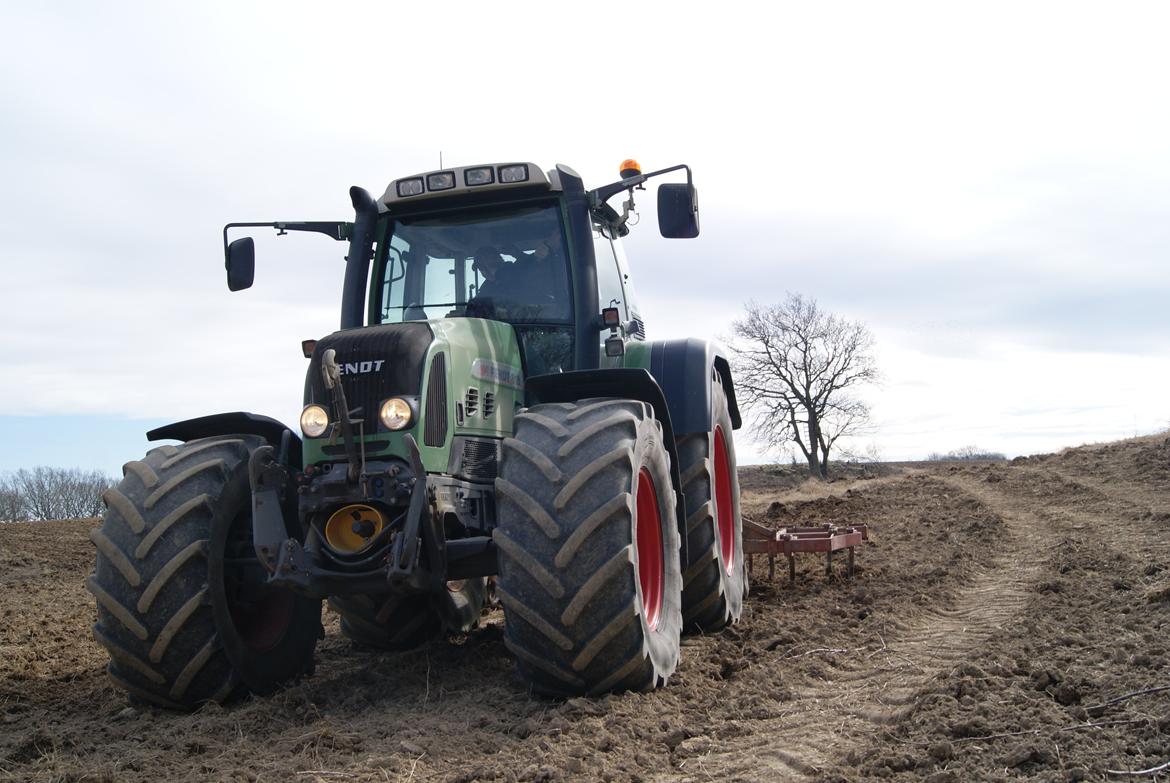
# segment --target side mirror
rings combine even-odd
[[[676,184],[672,183],[659,185],[657,194],[659,227],[661,235],[666,238],[696,238],[699,234],[699,224],[697,190],[691,184],[683,183]]]
[[[255,254],[253,238],[245,237],[232,241],[228,246],[225,264],[229,290],[234,291],[243,290],[252,287],[254,280]]]

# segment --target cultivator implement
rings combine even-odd
[[[848,575],[852,576],[854,572],[855,548],[868,538],[868,526],[863,524],[842,527],[831,525],[800,527],[788,527],[774,530],[744,518],[743,523],[743,550],[749,559],[749,570],[752,565],[752,555],[763,554],[768,556],[769,580],[774,578],[776,555],[784,555],[788,560],[790,584],[795,582],[795,555],[803,553],[826,553],[826,575],[831,575],[834,552],[845,549],[848,554]]]

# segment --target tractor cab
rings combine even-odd
[[[692,238],[698,235],[698,199],[687,166],[676,166],[643,175],[636,161],[626,160],[620,167],[622,180],[587,192],[577,172],[561,164],[545,173],[533,163],[511,163],[448,168],[393,180],[377,201],[360,188],[350,189],[357,216],[352,223],[232,223],[224,228],[229,289],[249,288],[254,277],[254,252],[251,238],[228,241],[228,229],[269,225],[281,231],[316,231],[350,243],[342,307],[341,329],[462,317],[497,320],[514,326],[529,376],[609,366],[617,344],[603,339],[645,340],[646,334],[621,242],[634,209],[634,195],[649,178],[684,169],[688,181],[658,186],[659,229],[666,238]],[[606,335],[601,310],[615,310],[619,329]],[[608,201],[624,190],[628,195],[620,213]]]

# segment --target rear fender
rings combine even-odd
[[[649,371],[661,389],[667,403],[677,436],[709,431],[711,419],[711,387],[712,373],[716,374],[726,394],[733,429],[740,429],[742,422],[735,395],[729,360],[724,349],[715,342],[692,338],[651,342],[641,355],[649,354]]]

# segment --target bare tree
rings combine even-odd
[[[753,416],[758,436],[773,451],[794,442],[804,456],[811,476],[827,478],[830,452],[839,438],[861,432],[869,421],[869,407],[855,394],[859,387],[877,381],[878,373],[872,353],[873,338],[864,324],[843,319],[819,309],[815,300],[790,293],[782,303],[771,306],[748,302],[745,317],[733,323],[736,385]]]
[[[23,497],[13,477],[9,475],[2,475],[0,479],[0,522],[8,522],[23,521],[27,519],[27,514]]]
[[[17,497],[21,511],[20,518],[42,520],[83,518],[102,514],[101,494],[113,484],[114,480],[98,471],[83,471],[79,469],[64,469],[39,466],[32,469],[20,469],[8,478],[5,487]]]
[[[22,468],[13,474],[13,480],[23,499],[25,508],[30,518],[38,520],[56,519],[58,506],[55,488],[52,481],[51,468],[41,466],[30,470]]]
[[[61,518],[76,519],[100,516],[104,510],[101,495],[115,483],[110,477],[98,471],[85,471],[75,469],[66,471],[58,471],[58,481],[60,486],[61,506]]]

